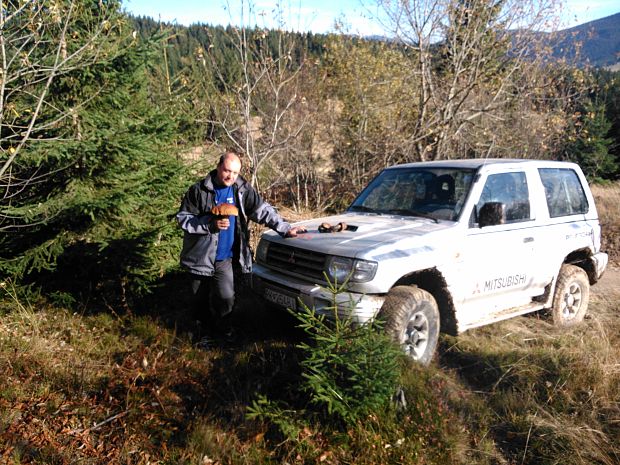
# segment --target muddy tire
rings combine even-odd
[[[586,315],[589,300],[590,286],[588,277],[584,270],[574,265],[562,265],[558,277],[552,304],[551,314],[553,323],[557,326],[566,327],[574,325],[582,321]]]
[[[411,286],[396,286],[390,290],[380,312],[380,317],[384,324],[384,330],[394,341],[400,344],[406,354],[422,365],[429,365],[436,351],[440,327],[440,317],[437,304],[433,296],[425,290]]]

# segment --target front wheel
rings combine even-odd
[[[558,277],[552,304],[552,320],[555,325],[563,327],[571,326],[580,322],[584,319],[587,310],[589,299],[590,286],[588,277],[584,270],[574,265],[562,265]]]
[[[433,296],[425,290],[411,286],[396,286],[390,290],[380,312],[380,317],[385,323],[385,331],[396,343],[400,344],[407,355],[422,365],[427,365],[431,362],[437,347],[440,325],[440,318],[437,304]]]

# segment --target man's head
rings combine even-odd
[[[241,160],[234,152],[227,152],[221,156],[216,169],[216,173],[217,183],[224,186],[230,186],[235,183],[241,168]]]

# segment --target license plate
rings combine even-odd
[[[295,310],[296,308],[296,298],[292,296],[283,293],[270,288],[265,288],[264,295],[265,299],[277,305],[290,309]]]

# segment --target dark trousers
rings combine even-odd
[[[193,299],[193,310],[195,318],[202,321],[213,320],[217,323],[230,314],[233,310],[235,293],[234,290],[234,276],[232,262],[230,259],[215,262],[214,276],[205,276],[191,275],[191,288]]]

